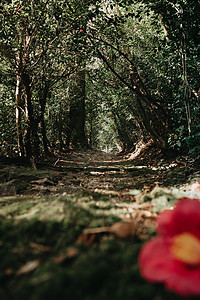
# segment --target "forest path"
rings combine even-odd
[[[58,153],[38,163],[37,169],[25,166],[17,160],[0,161],[0,279],[0,299],[8,300],[13,299],[47,299],[51,300],[60,299],[119,299],[146,299],[141,296],[148,285],[139,275],[138,260],[138,254],[145,239],[150,239],[155,232],[155,219],[160,211],[171,208],[180,197],[190,194],[192,198],[200,198],[200,186],[199,173],[192,178],[189,174],[191,170],[187,162],[170,161],[160,157],[154,151],[135,158],[112,155],[95,151],[90,150],[83,152]],[[172,299],[164,289],[160,289],[148,283],[151,293],[147,299]]]
[[[47,160],[44,164],[39,165],[39,169],[44,170],[50,169],[53,172],[57,172],[56,176],[51,178],[59,183],[64,188],[65,192],[72,192],[85,191],[96,192],[96,191],[109,194],[129,194],[130,190],[139,190],[144,193],[150,191],[156,186],[168,187],[184,185],[190,180],[190,169],[189,165],[186,161],[182,162],[178,160],[162,158],[160,154],[156,155],[156,151],[154,149],[149,152],[136,153],[131,155],[109,154],[104,152],[92,150],[73,152],[66,154],[59,154],[52,159]],[[62,187],[59,191],[62,192]]]
[[[42,162],[38,163],[37,169],[30,168],[13,164],[10,165],[2,164],[0,171],[0,186],[1,206],[5,203],[4,198],[12,196],[15,203],[15,196],[32,197],[36,197],[76,195],[82,193],[109,197],[115,198],[119,201],[137,202],[139,197],[143,199],[148,198],[148,194],[157,187],[170,189],[177,188],[182,192],[194,192],[195,184],[200,183],[199,174],[197,178],[190,176],[191,168],[186,161],[182,162],[174,160],[165,159],[155,153],[155,151],[145,152],[132,159],[133,155],[125,156],[114,154],[110,154],[99,151],[89,150],[69,153],[57,153],[52,157],[45,158]]]
[[[168,208],[175,203],[177,199],[183,197],[200,198],[200,182],[199,178],[191,178],[189,170],[189,163],[165,159],[158,155],[153,148],[153,151],[142,152],[137,155],[134,154],[126,156],[101,152],[92,150],[66,153],[55,153],[54,156],[48,157],[38,163],[36,169],[21,165],[1,163],[0,174],[0,215],[7,219],[18,220],[31,220],[35,218],[44,221],[63,221],[71,212],[74,208],[84,210],[98,218],[107,218],[109,223],[110,217],[119,219],[124,221],[139,220],[137,226],[139,231],[138,236],[140,239],[147,238],[147,233],[152,225],[152,220],[144,226],[144,220],[143,215],[155,218],[158,212]]]

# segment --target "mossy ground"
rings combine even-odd
[[[139,268],[137,260],[140,249],[143,243],[138,240],[121,240],[115,237],[109,236],[100,237],[94,244],[88,245],[77,243],[78,238],[84,228],[99,226],[108,226],[120,219],[114,215],[97,214],[63,198],[59,201],[63,211],[60,221],[56,220],[55,209],[51,213],[51,208],[43,207],[43,203],[55,202],[54,196],[47,199],[37,199],[42,210],[35,215],[24,215],[24,211],[27,206],[29,212],[32,208],[26,203],[18,203],[19,209],[10,212],[0,219],[0,234],[1,238],[0,251],[1,264],[0,281],[0,298],[5,300],[16,299],[111,299],[179,299],[179,297],[165,291],[162,286],[147,283],[140,275]],[[40,260],[37,268],[32,271],[18,275],[18,270],[27,263],[36,260]],[[67,258],[61,263],[55,263],[55,258],[67,253],[71,249],[76,249],[75,255]],[[49,212],[41,212],[43,209]],[[18,217],[23,215],[23,219]],[[48,247],[43,249],[42,246]],[[57,203],[57,210],[59,206]]]
[[[123,240],[109,234],[100,235],[91,243],[79,243],[78,239],[85,228],[93,228],[111,225],[116,222],[124,219],[133,207],[134,203],[133,199],[128,193],[130,188],[141,188],[145,184],[152,188],[158,179],[168,185],[185,181],[185,168],[168,171],[147,169],[130,169],[125,173],[120,170],[134,165],[130,162],[104,163],[104,167],[120,168],[116,173],[94,169],[103,165],[99,163],[93,163],[93,173],[99,170],[100,174],[94,174],[88,179],[91,168],[87,170],[88,163],[82,171],[65,170],[66,164],[62,170],[48,167],[44,170],[33,170],[29,168],[10,166],[4,166],[1,172],[1,181],[6,182],[10,180],[15,180],[14,184],[18,187],[13,195],[4,195],[0,197],[0,300],[24,299],[31,300],[55,299],[108,300],[150,299],[155,300],[181,299],[182,298],[166,290],[163,285],[148,283],[141,277],[138,262],[138,255],[142,246],[145,241],[138,238],[133,239],[127,238]],[[29,262],[36,263],[34,268],[27,268]],[[41,180],[48,177],[49,182],[45,179],[41,184]],[[116,194],[112,192],[115,185]],[[31,189],[37,185],[38,189]],[[47,184],[46,189],[42,188]],[[78,180],[82,183],[77,184]]]

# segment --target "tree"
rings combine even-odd
[[[199,9],[199,3],[192,1],[187,7],[187,1],[178,1],[177,5],[168,1],[143,1],[129,5],[129,1],[118,1],[115,7],[111,1],[107,1],[104,5],[104,19],[94,26],[88,31],[88,36],[97,53],[98,57],[102,59],[106,68],[118,79],[119,84],[129,89],[135,112],[138,122],[160,148],[166,150],[169,146],[168,141],[171,136],[176,136],[176,131],[182,125],[181,122],[185,124],[184,116],[181,112],[183,102],[186,110],[188,129],[189,135],[191,130],[191,117],[190,106],[197,106],[196,100],[198,96],[199,75],[198,48],[198,36],[199,20],[196,13]],[[190,53],[195,53],[195,58],[190,66],[188,57]],[[178,8],[183,7],[184,14],[180,15]],[[193,114],[194,121],[197,120],[196,114]],[[195,22],[191,25],[191,18]],[[191,105],[189,105],[189,98],[190,97]],[[177,56],[177,51],[181,55]]]
[[[96,29],[91,29],[88,33],[88,37],[95,48],[98,56],[103,60],[105,67],[113,73],[121,84],[129,89],[130,93],[135,96],[129,99],[134,102],[133,104],[137,113],[138,121],[153,139],[157,145],[163,150],[167,148],[167,143],[168,135],[170,130],[169,119],[167,112],[167,101],[163,99],[163,95],[156,95],[157,91],[145,83],[145,79],[146,75],[144,70],[140,70],[137,56],[134,52],[135,50],[132,45],[133,37],[130,36],[126,24],[126,20],[127,14],[120,18],[119,11],[119,7],[117,10],[110,5],[110,14],[107,9],[104,21],[106,23],[105,30],[102,30],[102,24],[100,23],[98,32]],[[141,8],[135,4],[134,6],[144,18],[147,13],[144,6]],[[159,22],[156,22],[154,30],[159,30]],[[134,23],[138,22],[136,17]],[[139,33],[136,32],[139,38]]]
[[[55,0],[37,1],[24,0],[22,1],[2,2],[0,9],[0,53],[1,61],[0,82],[3,90],[9,80],[10,96],[15,94],[18,149],[19,155],[33,156],[37,157],[43,149],[47,155],[50,145],[59,145],[60,149],[68,146],[83,147],[88,144],[100,146],[111,140],[113,150],[115,141],[125,151],[131,150],[140,139],[151,138],[164,152],[171,144],[174,148],[190,144],[190,150],[196,149],[199,136],[199,108],[198,104],[199,94],[199,20],[196,14],[199,9],[199,2],[182,0],[176,1],[161,0],[121,1],[73,1]],[[6,105],[10,102],[4,98]]]
[[[84,19],[87,17],[88,1],[81,3],[75,1],[73,3],[62,1],[56,3],[52,0],[42,1],[31,1],[25,0],[21,1],[13,1],[12,4],[1,3],[0,52],[2,59],[8,62],[11,76],[15,76],[16,80],[16,90],[15,94],[16,102],[16,123],[19,154],[29,156],[38,155],[40,141],[38,135],[38,126],[40,122],[42,127],[43,145],[47,153],[47,139],[45,131],[44,116],[47,96],[51,87],[60,80],[66,80],[70,74],[76,70],[76,63],[73,59],[74,55],[74,51],[79,51],[79,49],[74,49],[74,44],[77,40],[77,34],[80,30],[81,15]],[[83,9],[80,15],[80,8]],[[24,121],[24,126],[21,125]]]
[[[176,112],[174,119],[176,120],[175,126],[176,130],[173,136],[175,139],[174,143],[180,146],[189,146],[190,150],[196,149],[200,150],[198,146],[199,142],[199,107],[200,71],[200,63],[199,59],[200,55],[199,42],[200,42],[199,31],[200,22],[198,16],[200,12],[200,2],[195,0],[189,1],[180,0],[176,1],[161,0],[157,1],[148,1],[144,0],[143,2],[148,4],[155,13],[160,17],[167,36],[167,42],[170,47],[171,52],[174,52],[179,54],[176,61],[176,66],[177,72],[176,76],[178,83],[178,93],[176,93],[176,103],[173,108]],[[185,106],[185,117],[182,112]]]

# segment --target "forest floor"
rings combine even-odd
[[[40,161],[35,168],[26,166],[18,160],[6,159],[0,161],[0,299],[4,300],[19,299],[37,300],[50,299],[114,300],[145,299],[180,299],[182,298],[164,289],[162,285],[147,283],[140,275],[137,259],[140,250],[145,241],[152,237],[155,233],[155,220],[160,211],[171,208],[179,197],[200,198],[200,174],[199,165],[193,160],[186,157],[166,158],[158,151],[148,145],[139,148],[135,153],[127,155],[115,155],[91,150],[66,153],[57,153]]]

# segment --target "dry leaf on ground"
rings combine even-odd
[[[52,248],[51,247],[40,244],[34,243],[32,242],[28,245],[32,248],[34,248],[42,252],[51,252]]]
[[[91,233],[86,233],[88,234],[83,234],[78,237],[77,242],[78,243],[82,243],[88,246],[92,245],[94,242],[98,233],[97,234],[95,233],[89,234]]]
[[[40,262],[39,260],[33,260],[35,261],[30,261],[28,262],[17,271],[16,274],[18,276],[32,272],[34,270],[39,266]]]
[[[100,237],[103,234],[112,234],[122,239],[129,238],[133,238],[135,234],[135,223],[133,222],[116,222],[118,223],[114,223],[112,226],[108,227],[88,228],[87,228],[84,230],[82,235],[80,235],[77,241],[79,243],[83,243],[87,245],[92,245],[95,241],[98,236]]]
[[[133,222],[117,222],[111,226],[109,231],[113,234],[120,238],[124,239],[125,238],[133,238],[135,235],[135,223]]]
[[[66,253],[64,253],[58,257],[55,257],[52,259],[54,263],[59,264],[60,264],[69,259],[73,259],[74,258],[78,255],[78,250],[75,248],[72,248],[68,249]]]

